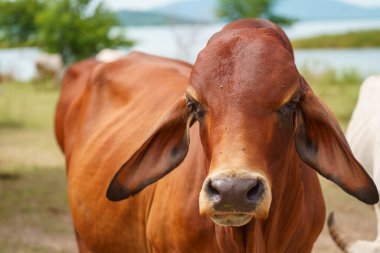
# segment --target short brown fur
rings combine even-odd
[[[296,69],[291,45],[283,31],[272,23],[264,20],[247,19],[234,22],[213,37],[199,55],[194,67],[183,62],[137,53],[112,63],[91,65],[83,69],[78,86],[85,85],[79,96],[66,97],[73,87],[70,70],[66,75],[61,95],[70,105],[57,105],[56,135],[66,155],[68,174],[68,195],[77,237],[82,249],[94,253],[141,252],[201,252],[224,253],[239,252],[302,253],[309,252],[322,229],[325,217],[325,207],[319,182],[315,170],[335,181],[349,193],[369,203],[377,202],[378,196],[372,181],[353,157],[336,121],[315,96]],[[239,165],[248,173],[258,173],[267,180],[271,197],[263,198],[270,203],[260,210],[268,214],[239,227],[223,227],[200,215],[199,210],[205,204],[198,201],[205,180],[218,173],[240,174]],[[204,110],[201,114],[191,112],[186,105],[185,93],[199,102]],[[338,143],[334,159],[323,157],[316,150],[323,150],[323,155],[334,143]],[[359,175],[357,182],[350,176],[340,176],[348,169],[352,175]],[[213,210],[211,205],[206,213],[212,216]],[[295,109],[290,102],[297,99]],[[111,202],[106,197],[111,199],[124,201]],[[310,127],[317,124],[321,129]],[[330,139],[333,144],[325,145]]]

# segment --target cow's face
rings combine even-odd
[[[210,218],[219,225],[241,226],[253,219],[267,219],[271,206],[273,189],[281,189],[281,185],[289,182],[278,180],[284,170],[299,169],[298,164],[302,161],[322,175],[333,181],[350,194],[367,203],[374,203],[378,201],[378,194],[374,183],[353,156],[339,126],[331,113],[321,101],[315,96],[306,82],[296,69],[290,44],[282,30],[272,24],[272,28],[256,29],[251,28],[237,29],[228,29],[234,27],[234,23],[212,37],[204,50],[200,53],[194,66],[186,93],[163,117],[160,123],[140,148],[122,166],[112,181],[106,195],[110,200],[117,201],[138,193],[148,185],[157,181],[179,165],[185,159],[189,145],[189,128],[197,120],[200,126],[200,136],[208,166],[208,173],[200,193],[200,213]]]
[[[200,53],[194,66],[186,96],[187,103],[191,111],[200,124],[200,135],[205,152],[210,161],[209,171],[200,194],[200,213],[212,218],[214,222],[223,225],[242,225],[250,221],[252,217],[259,219],[266,218],[270,208],[272,196],[271,189],[272,182],[271,171],[281,169],[281,166],[288,166],[288,161],[296,153],[294,144],[295,140],[294,121],[295,112],[300,96],[300,77],[295,66],[292,54],[281,45],[281,38],[274,36],[274,31],[266,29],[259,30],[243,29],[238,31],[233,30],[223,31],[213,36],[204,50]]]

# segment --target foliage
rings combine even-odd
[[[42,0],[17,0],[11,1],[5,0],[0,0],[0,7],[2,11],[0,22],[2,37],[2,41],[8,41],[8,45],[13,47],[18,46],[38,46],[43,50],[52,53],[60,53],[66,63],[85,58],[93,55],[103,48],[127,47],[132,45],[132,41],[126,39],[123,34],[119,33],[110,34],[110,29],[120,25],[119,21],[115,15],[106,9],[102,2],[95,5],[92,0],[58,0],[54,1]]]
[[[14,1],[4,0],[0,0],[0,28],[1,34],[0,38],[2,46],[10,46],[8,47],[33,45],[36,40],[36,31],[35,16],[37,12],[43,8],[44,4],[43,0],[18,0]]]
[[[219,6],[217,14],[221,17],[225,17],[230,20],[235,20],[241,18],[246,18],[259,17],[266,18],[276,23],[281,24],[287,25],[291,24],[296,20],[289,18],[276,15],[271,11],[276,0],[219,0]]]
[[[120,33],[111,38],[109,35],[110,28],[120,25],[115,16],[105,9],[103,4],[99,3],[91,14],[88,13],[88,6],[91,0],[61,0],[59,1],[52,1],[48,4],[48,8],[41,12],[37,19],[38,35],[38,45],[43,49],[49,52],[59,52],[62,56],[66,63],[85,58],[106,47],[131,46],[131,41],[125,40]]]
[[[304,49],[311,48],[361,48],[376,47],[380,47],[380,30],[367,30],[361,31],[351,32],[343,34],[333,35],[325,35],[317,36],[309,38],[294,40],[292,43],[295,48],[306,48]]]

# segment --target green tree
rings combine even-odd
[[[219,0],[219,5],[217,13],[220,17],[225,17],[230,20],[235,20],[241,18],[248,18],[257,17],[266,18],[276,23],[288,25],[294,22],[295,20],[290,18],[279,16],[272,13],[273,6],[276,0]]]
[[[132,42],[124,38],[123,34],[119,33],[110,35],[110,29],[120,25],[119,21],[114,14],[110,12],[100,3],[91,10],[90,7],[91,0],[57,0],[48,3],[48,7],[37,16],[37,45],[44,50],[50,52],[57,52],[61,54],[65,62],[71,62],[75,60],[82,59],[92,55],[101,49],[107,47],[131,46]]]
[[[91,0],[56,0],[52,1],[48,0],[0,0],[0,37],[3,42],[0,45],[5,45],[13,47],[18,46],[36,46],[47,52],[54,53],[60,53],[66,63],[68,63],[91,56],[103,48],[128,47],[134,43],[126,38],[123,33],[114,31],[111,32],[112,28],[120,26],[120,23],[115,14],[106,9],[102,2],[96,4]]]
[[[39,10],[43,9],[44,2],[40,0],[18,0],[14,1],[6,0],[0,0],[0,38],[2,46],[14,47],[17,46],[26,46],[35,44],[36,38],[36,34],[35,15]]]

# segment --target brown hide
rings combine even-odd
[[[75,99],[81,96],[82,93],[88,78],[91,71],[98,63],[95,59],[89,59],[75,64],[67,69],[62,82],[61,93],[57,106],[55,117],[55,132],[58,143],[63,152],[64,150],[64,138],[65,140],[64,131],[64,121],[68,110],[70,105],[72,105]]]
[[[324,224],[325,207],[319,182],[315,170],[332,180],[354,196],[369,203],[376,202],[378,197],[373,188],[373,183],[352,156],[339,128],[329,112],[323,114],[325,107],[314,101],[305,86],[294,65],[293,52],[288,39],[280,28],[265,20],[246,19],[229,24],[223,31],[213,36],[205,49],[200,53],[194,66],[179,61],[133,52],[123,59],[107,64],[91,64],[73,80],[67,71],[64,87],[72,87],[79,79],[84,91],[78,96],[67,98],[69,89],[63,88],[56,116],[56,131],[59,142],[65,151],[68,173],[68,196],[80,252],[106,253],[131,252],[190,252],[229,253],[234,252],[309,253]],[[270,198],[263,208],[266,214],[252,218],[246,225],[235,227],[217,225],[210,219],[215,211],[212,206],[202,213],[204,202],[198,200],[211,176],[233,169],[236,174],[240,165],[250,172],[259,173],[267,182]],[[325,156],[331,146],[336,146],[335,157]],[[360,182],[355,182],[351,175],[360,175]],[[315,125],[322,127],[323,133],[319,135]],[[333,140],[325,146],[327,135]],[[346,168],[352,173],[342,176]],[[322,106],[315,110],[310,105]]]

